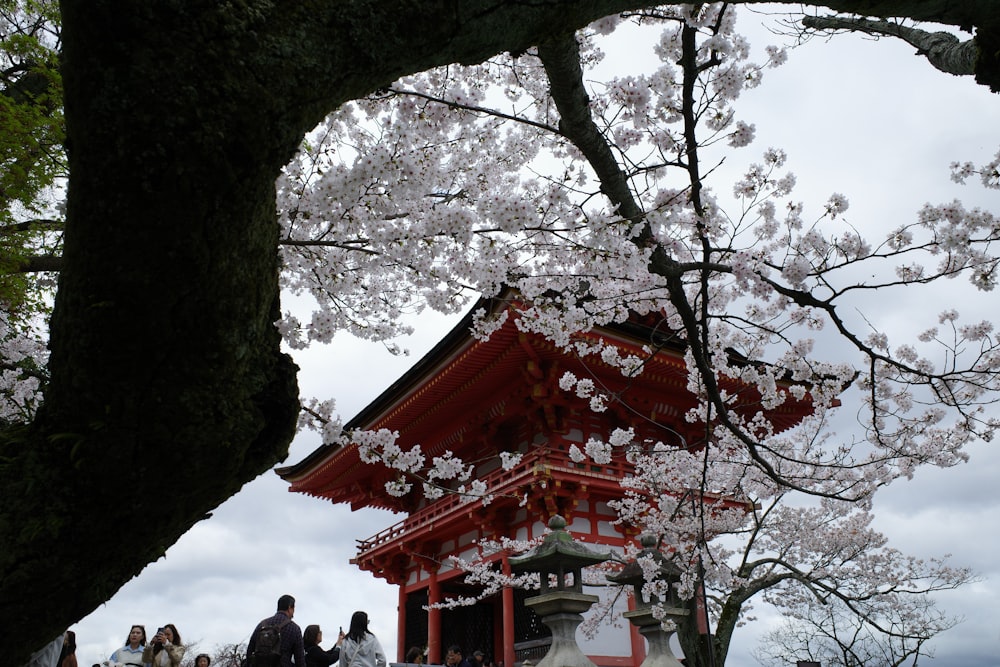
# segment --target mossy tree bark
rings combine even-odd
[[[286,455],[298,409],[294,364],[281,351],[273,323],[278,315],[278,269],[274,179],[305,133],[330,110],[407,74],[450,62],[476,62],[504,50],[521,51],[550,35],[644,3],[624,0],[463,1],[365,0],[342,1],[188,0],[63,0],[65,104],[71,175],[64,259],[51,329],[51,379],[44,408],[33,425],[0,433],[0,485],[6,497],[0,509],[0,654],[15,664],[108,598],[217,505]],[[141,549],[120,547],[124,535]]]

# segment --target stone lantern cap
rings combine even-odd
[[[583,543],[577,541],[565,530],[567,523],[561,515],[553,515],[548,524],[551,532],[545,536],[542,543],[521,555],[508,558],[513,570],[523,572],[554,572],[560,569],[566,570],[580,568],[604,562],[611,558],[611,554],[592,551]]]
[[[642,548],[634,560],[627,563],[620,572],[606,576],[608,580],[614,583],[634,586],[638,592],[646,581],[643,569],[639,562],[640,559],[651,558],[657,566],[657,577],[663,580],[672,582],[679,580],[682,571],[673,561],[667,558],[656,547],[657,537],[648,533],[641,536],[640,541]]]
[[[557,574],[557,586],[560,590],[564,588],[564,574],[570,572],[574,573],[573,589],[579,590],[581,586],[579,571],[584,567],[605,562],[613,556],[609,553],[601,553],[593,551],[574,539],[565,529],[567,524],[565,519],[558,515],[553,515],[548,524],[551,532],[544,537],[543,542],[522,555],[509,558],[511,569],[516,572],[537,572],[541,575],[542,589],[547,590],[547,574]]]

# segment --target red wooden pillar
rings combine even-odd
[[[638,627],[628,622],[630,636],[632,659],[632,663],[634,667],[638,667],[646,659],[646,644],[645,640],[639,632]],[[630,595],[628,598],[628,610],[633,612],[636,608],[636,601],[635,597]]]
[[[405,582],[399,584],[397,608],[397,639],[396,662],[402,662],[405,660],[406,644],[406,603],[407,599]]]
[[[502,659],[504,667],[514,667],[515,659],[514,645],[515,641],[514,598],[514,589],[510,586],[504,586],[502,590]],[[511,572],[506,553],[502,558],[502,570],[505,576],[509,576]]]
[[[434,606],[441,601],[441,593],[438,578],[437,568],[431,569],[428,591],[428,625],[427,636],[428,648],[427,663],[433,665],[443,665],[443,659],[441,643],[442,632],[441,623],[441,609]]]

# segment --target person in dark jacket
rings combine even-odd
[[[340,654],[340,648],[345,635],[341,632],[337,641],[330,650],[324,651],[320,645],[323,639],[323,634],[319,625],[313,624],[307,626],[303,633],[303,640],[305,652],[306,667],[327,667],[338,661]]]
[[[445,665],[448,667],[473,667],[472,662],[463,656],[462,648],[456,644],[448,647],[445,659]]]
[[[295,598],[290,595],[282,595],[278,601],[276,614],[259,622],[252,633],[247,647],[247,664],[252,665],[258,637],[262,628],[266,626],[280,625],[280,667],[306,667],[303,640],[300,627],[292,620],[295,608]]]

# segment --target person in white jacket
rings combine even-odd
[[[131,626],[126,643],[112,654],[109,659],[105,664],[111,667],[135,666],[142,667],[148,667],[148,663],[144,663],[142,659],[142,655],[147,643],[147,639],[145,629],[143,625],[136,624]]]
[[[339,667],[386,667],[387,661],[385,654],[378,640],[368,629],[368,616],[366,612],[356,611],[352,616],[348,632],[341,647]]]

